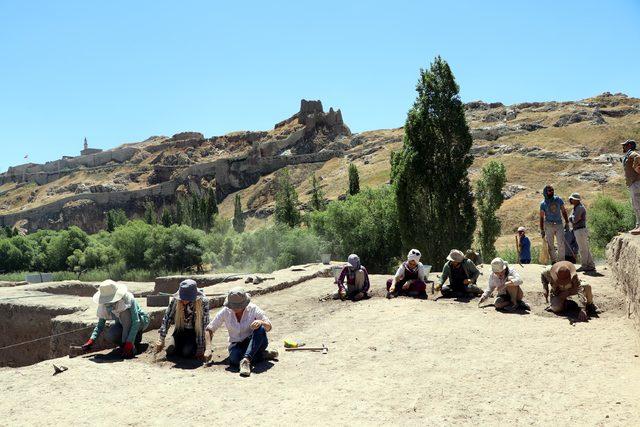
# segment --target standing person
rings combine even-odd
[[[573,209],[569,218],[572,225],[574,235],[577,242],[581,263],[581,267],[576,270],[579,272],[591,272],[596,270],[594,261],[589,247],[587,223],[587,215],[585,206],[581,202],[581,196],[577,193],[573,193],[569,198],[569,202],[573,205]]]
[[[442,296],[446,298],[453,297],[466,297],[470,295],[477,295],[482,294],[482,290],[475,284],[480,274],[474,263],[469,259],[459,250],[453,248],[447,258],[447,261],[443,267],[439,282],[436,289],[441,291]],[[445,285],[447,278],[449,283]]]
[[[246,293],[243,288],[237,287],[230,290],[223,303],[224,307],[213,318],[206,328],[207,352],[205,358],[209,358],[211,354],[210,345],[213,334],[224,323],[229,333],[228,361],[233,366],[239,366],[239,372],[241,376],[251,376],[251,365],[263,360],[277,359],[279,353],[275,350],[267,351],[268,344],[267,333],[272,330],[272,325],[264,311],[250,301],[250,294]]]
[[[564,312],[566,308],[566,302],[569,296],[581,294],[586,301],[586,306],[579,311],[579,320],[584,321],[588,320],[589,316],[597,314],[597,309],[593,302],[593,296],[591,286],[582,282],[578,277],[576,272],[575,265],[567,261],[560,261],[551,266],[547,266],[541,274],[541,280],[544,291],[544,295],[546,299],[551,295],[550,306],[551,311],[557,314]],[[551,291],[548,287],[551,286]]]
[[[562,199],[554,194],[554,188],[550,185],[546,185],[543,190],[543,194],[544,198],[540,205],[540,230],[542,238],[546,241],[551,259],[553,264],[559,260],[564,260],[565,256],[564,230],[568,230],[568,216]],[[554,235],[557,246],[557,254],[554,248]],[[564,229],[563,228],[563,217],[564,219]]]
[[[407,259],[398,269],[394,277],[387,280],[387,298],[393,298],[400,295],[416,296],[425,299],[427,298],[426,287],[426,282],[427,278],[424,266],[420,261],[421,255],[420,251],[416,249],[411,249],[408,254]]]
[[[150,321],[149,317],[139,306],[132,293],[128,292],[126,285],[117,283],[111,280],[105,280],[100,284],[98,292],[93,295],[93,301],[98,304],[97,313],[99,320],[92,333],[90,338],[81,348],[89,352],[103,330],[107,321],[114,321],[113,325],[108,329],[107,339],[120,347],[124,357],[133,357],[136,353],[136,348],[141,342],[143,332],[148,326]]]
[[[525,234],[526,230],[524,226],[520,226],[517,231],[516,240],[516,244],[519,257],[519,264],[531,264],[531,244],[529,238]]]
[[[197,288],[197,283],[190,278],[180,283],[179,290],[174,294],[165,312],[159,332],[160,337],[156,345],[156,352],[161,351],[164,346],[167,333],[171,324],[176,324],[172,336],[173,342],[167,348],[167,355],[188,358],[196,358],[202,361],[206,360],[204,356],[206,348],[205,333],[205,328],[209,322],[209,301],[201,290]]]
[[[336,280],[336,283],[338,287],[338,297],[343,300],[347,298],[354,301],[358,301],[366,297],[370,287],[370,283],[367,271],[365,267],[361,265],[360,258],[355,254],[349,255],[347,264],[343,268],[340,275]],[[345,290],[344,282],[346,278],[347,286]]]
[[[519,308],[526,310],[530,310],[529,306],[523,299],[524,294],[521,288],[522,280],[519,275],[514,269],[509,267],[507,262],[500,258],[494,258],[491,263],[492,272],[489,279],[487,288],[482,295],[478,304],[479,305],[492,295],[495,290],[497,294],[494,304],[495,309],[504,309],[508,311],[513,311]]]
[[[636,215],[636,221],[635,228],[629,231],[631,234],[636,235],[640,234],[640,155],[636,150],[636,141],[632,140],[628,140],[622,143],[624,155],[622,160],[625,176],[625,180],[630,192],[632,204]]]

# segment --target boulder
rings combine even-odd
[[[608,245],[606,250],[607,262],[613,273],[615,280],[615,285],[623,290],[626,298],[627,311],[628,317],[633,319],[636,326],[640,333],[640,264],[637,259],[640,259],[640,236],[633,236],[626,233],[614,237]]]

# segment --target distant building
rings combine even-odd
[[[102,149],[89,148],[86,136],[84,139],[84,148],[81,152],[81,156],[89,155],[99,153],[103,151]]]

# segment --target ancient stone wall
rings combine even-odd
[[[616,285],[620,287],[625,294],[629,317],[634,319],[637,328],[640,334],[640,236],[633,236],[629,234],[624,234],[616,237],[607,245],[607,261],[614,274]]]

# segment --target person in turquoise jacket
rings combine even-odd
[[[124,284],[119,284],[111,280],[106,280],[100,284],[99,290],[92,298],[98,304],[97,315],[99,319],[89,339],[82,347],[84,351],[89,351],[103,330],[108,319],[114,321],[107,332],[107,339],[120,347],[124,357],[133,357],[136,352],[136,347],[140,344],[143,332],[149,324],[149,316],[142,310],[133,296]]]

